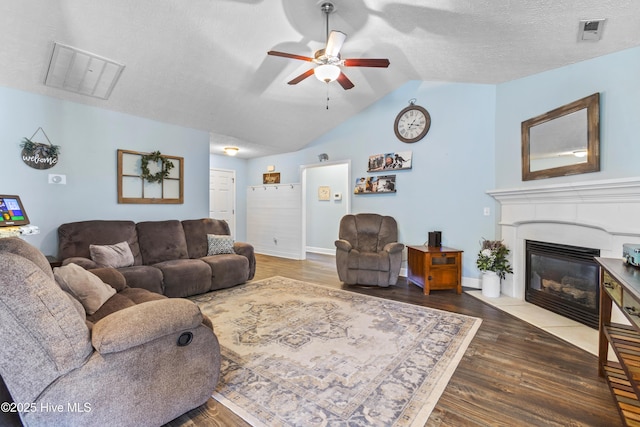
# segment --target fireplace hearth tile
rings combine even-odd
[[[573,344],[597,356],[598,331],[594,329],[579,324],[579,326],[563,327],[546,327],[545,330],[560,338]]]
[[[501,296],[498,298],[488,298],[483,296],[481,290],[467,290],[466,293],[517,318],[537,327],[594,355],[598,355],[598,331],[588,327],[580,323],[556,314],[540,307],[522,300],[505,296]]]
[[[572,320],[544,309],[542,309],[530,303],[514,306],[506,306],[500,307],[502,310],[516,317],[541,328],[564,326],[565,327],[574,327],[580,325],[578,322]]]

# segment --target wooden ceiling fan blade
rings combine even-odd
[[[338,57],[341,49],[345,40],[347,36],[345,33],[338,31],[332,30],[328,38],[325,50],[325,55],[332,57]]]
[[[289,85],[294,85],[300,82],[310,76],[314,73],[314,69],[313,68],[295,78],[288,82]]]
[[[381,59],[359,58],[353,59],[344,59],[344,66],[374,67],[387,68],[390,63],[388,59]]]
[[[278,56],[287,58],[300,60],[307,61],[313,61],[313,58],[299,55],[282,52],[272,50],[267,52],[268,55],[274,56]]]
[[[341,72],[338,78],[337,79],[338,83],[344,88],[342,89],[348,90],[354,87],[354,84],[349,80],[345,74]]]

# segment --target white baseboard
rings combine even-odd
[[[481,283],[481,279],[477,278],[465,277],[462,278],[462,283],[463,287],[467,287],[471,288],[480,289],[482,288]]]
[[[301,260],[305,259],[304,254],[295,251],[279,250],[271,248],[254,247],[254,251],[256,254],[260,254],[288,259]]]
[[[335,255],[336,248],[329,249],[327,248],[313,247],[308,246],[305,248],[306,252],[313,253],[328,255]]]

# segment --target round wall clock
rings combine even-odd
[[[397,116],[394,123],[394,131],[398,139],[406,143],[413,143],[422,139],[428,132],[430,127],[431,121],[430,115],[426,109],[420,106],[410,103],[410,105],[402,110]]]

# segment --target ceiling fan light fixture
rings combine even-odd
[[[314,73],[317,79],[327,83],[335,81],[341,74],[341,70],[339,66],[331,64],[323,64],[325,65],[320,65],[314,68]]]
[[[224,152],[225,154],[230,156],[234,156],[238,153],[239,149],[238,147],[224,147]]]

